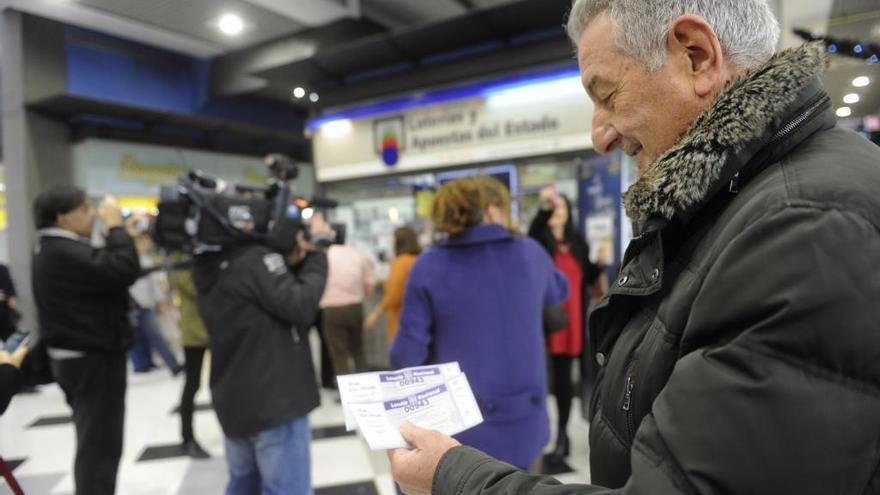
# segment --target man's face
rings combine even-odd
[[[607,14],[601,14],[584,31],[579,44],[578,58],[583,84],[595,106],[592,127],[593,145],[597,152],[605,154],[619,148],[636,160],[640,176],[658,157],[662,155],[708,106],[706,102],[695,94],[684,63],[679,58],[673,62],[667,61],[661,68],[653,72],[646,71],[638,60],[627,55],[615,47],[613,40],[612,23]]]
[[[95,212],[87,200],[81,205],[67,213],[58,215],[58,226],[66,230],[71,231],[83,237],[90,237],[95,217]]]

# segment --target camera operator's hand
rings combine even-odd
[[[305,230],[299,230],[296,235],[296,246],[293,251],[288,257],[288,261],[290,265],[295,265],[302,261],[309,252],[314,252],[319,250],[319,248],[306,239]]]
[[[111,228],[123,226],[123,219],[120,206],[115,197],[109,195],[104,197],[97,209],[97,213],[100,218],[107,227],[108,229]]]
[[[20,368],[23,361],[28,351],[27,345],[21,345],[11,354],[4,350],[0,349],[0,364],[12,364],[15,368]]]
[[[138,234],[137,223],[138,219],[133,215],[125,220],[125,229],[129,236],[135,238]]]

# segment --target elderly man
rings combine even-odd
[[[625,210],[636,222],[636,233],[610,294],[590,317],[598,385],[591,402],[591,485],[562,485],[552,478],[528,475],[438,433],[406,425],[401,430],[415,449],[390,451],[393,475],[407,493],[462,494],[708,493],[777,494],[880,493],[880,197],[880,149],[854,133],[837,127],[818,77],[826,63],[823,46],[812,44],[773,55],[780,30],[765,0],[575,0],[567,27],[576,44],[584,87],[595,104],[593,142],[598,152],[619,148],[636,159],[641,175],[625,196]]]

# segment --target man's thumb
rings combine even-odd
[[[410,444],[418,448],[422,442],[421,441],[426,430],[422,429],[408,421],[403,421],[400,426],[400,432],[403,438]]]

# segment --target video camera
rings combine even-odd
[[[311,200],[293,195],[290,184],[298,175],[298,165],[290,158],[280,154],[269,154],[265,160],[270,176],[265,186],[258,186],[230,183],[206,175],[199,171],[193,171],[179,178],[175,186],[163,186],[160,192],[159,211],[152,233],[153,240],[160,247],[171,250],[181,250],[199,254],[251,243],[262,243],[281,253],[289,253],[296,247],[296,235],[301,229],[308,235],[307,220],[302,213],[308,208],[331,208],[337,206],[336,201],[315,198]]]

